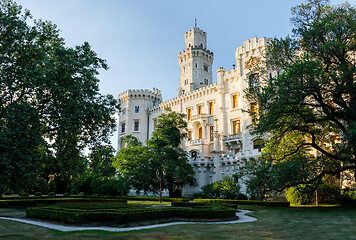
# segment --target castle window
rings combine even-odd
[[[125,133],[125,129],[126,125],[127,124],[123,123],[121,125],[121,133]]]
[[[210,141],[213,141],[214,139],[214,126],[210,126]]]
[[[198,130],[198,139],[202,139],[203,137],[202,131],[202,127],[201,126]]]
[[[185,79],[185,85],[188,85],[188,79]]]
[[[197,108],[197,113],[198,115],[202,114],[202,105],[198,105]]]
[[[198,64],[196,62],[195,64],[195,68],[198,68]]]
[[[258,118],[257,107],[257,103],[255,102],[253,103],[251,103],[250,106],[251,122],[253,125],[257,123],[258,123]]]
[[[183,67],[183,73],[185,73],[185,67]]]
[[[209,84],[209,82],[207,78],[204,79],[204,84],[207,85]]]
[[[139,106],[135,106],[135,113],[139,113]]]
[[[190,120],[191,120],[191,108],[188,108],[187,111],[187,119]]]
[[[123,108],[122,111],[122,115],[126,114],[126,108]]]
[[[209,113],[211,116],[214,112],[213,106],[213,102],[212,101],[208,103],[209,109]]]
[[[234,109],[238,107],[238,103],[237,94],[233,95],[232,96],[232,108]]]
[[[134,123],[134,131],[139,131],[139,120],[135,120]]]
[[[254,149],[258,149],[259,152],[261,152],[261,150],[264,146],[264,140],[262,139],[257,139],[253,141],[253,147]]]
[[[204,71],[208,72],[208,65],[204,65],[204,67],[203,65]]]
[[[188,136],[188,140],[191,140],[192,138],[192,131],[188,131],[187,136]]]
[[[240,131],[240,120],[235,120],[233,121],[232,122],[232,134],[240,133],[241,129]]]
[[[153,129],[155,130],[157,126],[156,127],[157,123],[157,119],[154,119],[153,122]]]
[[[250,88],[258,88],[259,86],[259,78],[258,74],[251,74],[249,77],[249,84]]]

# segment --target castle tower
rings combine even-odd
[[[180,88],[177,90],[178,96],[182,95],[195,90],[202,87],[212,84],[212,74],[213,52],[207,50],[207,34],[199,28],[194,28],[185,33],[184,37],[185,41],[185,50],[181,51],[178,55],[178,59],[180,67]]]
[[[130,134],[144,144],[149,137],[149,133],[153,131],[154,126],[150,123],[154,122],[149,117],[148,109],[154,106],[158,106],[162,102],[162,98],[161,91],[154,88],[153,90],[143,89],[131,89],[119,94],[118,98],[121,108],[119,115],[118,134],[119,132],[118,145],[118,150],[126,146],[123,139],[126,135]]]

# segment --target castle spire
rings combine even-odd
[[[195,17],[195,28],[197,28],[197,19]]]

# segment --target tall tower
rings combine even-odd
[[[188,93],[202,87],[212,84],[212,74],[213,52],[207,50],[207,34],[199,28],[194,28],[185,33],[184,37],[185,41],[185,50],[181,51],[178,55],[178,59],[180,67],[180,86],[177,92],[178,96]]]

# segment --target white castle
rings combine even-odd
[[[118,95],[122,110],[119,116],[119,127],[118,150],[125,146],[123,139],[125,135],[131,134],[143,143],[150,138],[155,128],[156,119],[167,106],[174,111],[186,114],[188,126],[188,138],[183,141],[182,146],[187,151],[190,163],[194,169],[198,185],[196,188],[183,187],[183,195],[189,195],[200,190],[202,186],[222,179],[233,174],[240,164],[255,159],[260,153],[264,143],[262,138],[252,135],[249,131],[255,120],[246,110],[251,110],[254,117],[259,114],[257,102],[248,102],[244,97],[244,89],[258,84],[258,75],[250,71],[251,67],[259,63],[264,56],[264,52],[267,46],[267,38],[252,38],[244,42],[243,46],[238,47],[235,52],[236,60],[232,70],[226,72],[224,68],[217,68],[217,83],[212,82],[212,65],[214,57],[213,53],[207,49],[207,34],[199,28],[193,28],[184,34],[185,49],[178,54],[178,60],[180,67],[180,84],[175,98],[162,102],[162,95],[159,89],[147,90],[128,90]],[[242,191],[246,191],[243,186]]]

